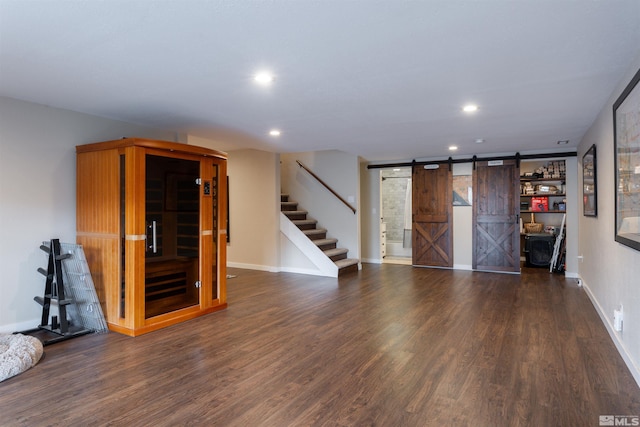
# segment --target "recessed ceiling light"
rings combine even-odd
[[[456,146],[451,145],[453,146],[449,146],[449,150],[452,151],[454,151],[458,149],[458,147]]]
[[[479,138],[475,140],[475,143],[480,144],[485,142],[485,140],[481,138]]]
[[[275,77],[269,72],[264,71],[257,73],[254,77],[254,81],[259,84],[264,85],[268,85],[272,83],[275,79]]]
[[[463,111],[469,113],[475,112],[478,110],[478,106],[474,104],[468,104],[463,107]]]
[[[569,142],[569,140],[560,140],[556,142],[558,143],[556,144],[561,145],[567,145]]]
[[[269,131],[269,135],[274,136],[279,136],[281,135],[281,131],[277,129],[273,129]]]

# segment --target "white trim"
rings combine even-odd
[[[579,280],[587,295],[590,299],[608,332],[617,349],[638,385],[640,386],[640,371],[634,362],[623,341],[621,341],[619,333],[614,330],[613,325],[611,321],[602,308],[588,286],[585,281],[580,278],[577,280]]]
[[[17,332],[24,331],[37,328],[40,324],[41,318],[34,318],[34,319],[6,325],[0,325],[0,333],[12,333]]]
[[[279,267],[261,265],[241,263],[227,262],[227,267],[254,270],[271,272],[276,273],[280,271]]]
[[[299,274],[312,275],[318,276],[327,277],[324,273],[318,270],[311,269],[295,268],[283,267],[280,271],[282,272]],[[328,277],[332,277],[334,276],[330,276]]]

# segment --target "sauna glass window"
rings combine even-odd
[[[145,254],[147,261],[145,265],[145,314],[147,318],[194,305],[199,304],[199,257],[200,169],[200,162],[192,160],[161,156],[147,155],[146,162],[145,220],[146,236]]]

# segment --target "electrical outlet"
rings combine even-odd
[[[614,310],[614,330],[618,332],[621,332],[623,328],[623,308],[621,304],[619,311],[618,309]]]

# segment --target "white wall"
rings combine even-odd
[[[276,272],[281,270],[280,257],[279,213],[280,175],[279,155],[263,151],[250,149],[232,150],[232,141],[219,141],[188,135],[188,143],[222,151],[228,150],[229,202],[230,232],[230,242],[227,248],[227,265],[231,267],[251,269]],[[302,255],[293,251],[287,253],[294,258]]]
[[[312,275],[324,275],[318,267],[292,242],[282,233],[280,235],[280,263],[279,267],[280,271]]]
[[[579,145],[578,158],[581,167],[582,156],[592,144],[596,144],[597,164],[597,184],[598,198],[597,217],[584,217],[580,206],[578,254],[583,256],[583,260],[578,262],[579,274],[587,291],[636,380],[640,384],[640,252],[614,241],[615,225],[615,186],[613,132],[613,118],[612,105],[640,67],[640,55],[635,61]],[[619,333],[612,331],[613,313],[622,303],[624,314],[623,331]],[[582,184],[580,176],[580,188]]]
[[[579,216],[582,212],[581,200],[579,196],[578,187],[578,161],[576,157],[565,158],[566,172],[566,179],[565,183],[566,187],[567,210],[566,223],[566,253],[565,276],[569,278],[578,278],[578,254]]]
[[[230,216],[230,240],[227,253],[228,266],[235,267],[278,272],[280,263],[280,238],[279,234],[280,190],[279,158],[277,154],[256,150],[238,150],[228,152],[229,200]]]
[[[371,263],[382,263],[380,252],[380,232],[381,212],[379,212],[380,202],[380,169],[367,169],[367,161],[361,161],[359,168],[360,170],[360,182],[361,186],[360,191],[361,198],[360,203],[361,233],[361,261]]]
[[[64,242],[76,242],[75,212],[76,200],[75,178],[76,168],[75,146],[98,141],[118,139],[124,136],[133,136],[176,141],[180,139],[175,133],[145,128],[135,125],[16,100],[0,96],[0,296],[0,332],[11,332],[36,327],[39,323],[42,308],[32,300],[34,296],[44,294],[44,277],[35,270],[40,267],[46,268],[46,255],[39,248],[42,241],[57,237]]]
[[[318,221],[318,227],[328,229],[327,238],[338,238],[338,247],[349,249],[348,258],[360,258],[360,245],[358,232],[359,226],[359,196],[360,192],[359,163],[357,156],[335,150],[328,151],[281,154],[281,161],[282,191],[290,196],[292,200],[298,202],[300,208],[309,212],[309,217]],[[352,206],[356,209],[356,215],[346,206],[307,172],[298,166],[296,160],[300,161]]]
[[[453,253],[454,269],[471,270],[473,263],[473,248],[472,244],[473,222],[473,206],[453,206]],[[473,171],[473,163],[453,164],[452,172],[454,176],[468,175],[472,175]]]

